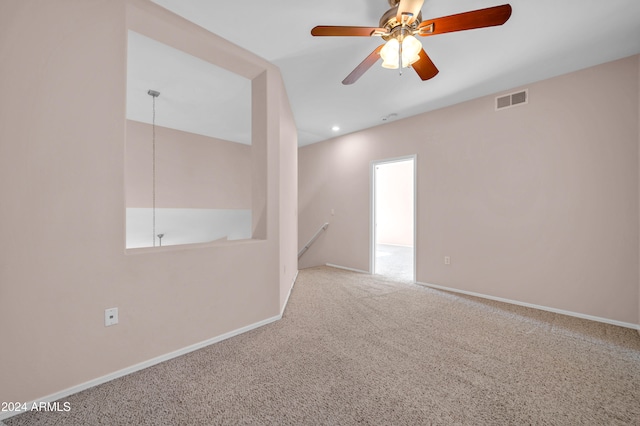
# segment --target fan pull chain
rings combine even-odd
[[[398,68],[400,77],[402,74],[402,61],[403,45],[402,40],[401,38],[399,45],[399,50],[398,48],[399,56],[399,64]]]
[[[408,14],[403,13],[402,20],[402,26],[400,30],[400,36],[398,39],[399,44],[398,55],[399,56],[398,61],[398,66],[399,74],[401,77],[402,73],[403,63],[402,64],[403,48],[403,44],[405,36],[406,21],[409,17]]]

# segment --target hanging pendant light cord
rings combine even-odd
[[[152,96],[153,100],[152,130],[152,213],[153,243],[153,247],[157,246],[156,245],[156,131],[155,127],[156,109],[156,99],[160,94],[160,92],[153,90],[149,90],[148,95]]]
[[[152,138],[152,182],[153,180],[152,189],[152,195],[153,233],[153,247],[157,246],[156,245],[155,236],[156,232],[156,155],[155,132],[155,104],[156,96],[152,96],[153,98]]]

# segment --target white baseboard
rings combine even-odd
[[[300,270],[296,270],[296,273],[292,281],[287,297],[283,306],[282,307],[280,314],[280,319],[283,316],[287,305],[288,305],[289,299],[291,295]]]
[[[428,283],[416,282],[416,284],[436,289],[473,296],[476,297],[522,306],[569,316],[576,317],[593,321],[605,323],[622,327],[640,330],[640,325],[600,317],[559,309],[508,299],[452,288]]]
[[[281,319],[283,315],[278,315],[258,322],[229,332],[221,335],[154,358],[89,381],[46,396],[30,402],[26,403],[26,407],[31,407],[35,404],[52,402],[82,391],[155,365],[160,363],[211,345],[252,330],[271,323]],[[17,415],[25,411],[5,411],[0,413],[0,421]]]
[[[354,272],[369,274],[371,272],[362,270],[346,267],[342,266],[328,263],[326,263],[326,266],[339,269],[346,270]]]

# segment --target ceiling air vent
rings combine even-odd
[[[496,110],[498,110],[515,106],[528,103],[528,91],[526,88],[525,90],[501,96],[496,97]]]

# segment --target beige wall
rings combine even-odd
[[[251,146],[167,128],[156,126],[156,207],[161,208],[236,209],[251,209]],[[152,207],[152,126],[144,123],[127,120],[126,127],[125,179],[127,207]]]
[[[281,291],[288,290],[296,270],[295,247],[295,224],[283,219],[291,215],[281,211],[281,198],[296,204],[293,186],[280,180],[295,173],[295,137],[291,134],[292,118],[277,68],[151,3],[143,0],[58,0],[52,3],[32,0],[5,0],[0,7],[0,93],[0,192],[3,202],[0,211],[0,321],[1,326],[0,401],[31,401],[151,359],[279,315],[282,302]],[[254,175],[263,176],[258,191],[259,224],[264,228],[265,240],[207,245],[186,249],[161,248],[125,255],[125,101],[127,28],[232,70],[257,82],[253,103],[269,108],[255,127],[265,160],[254,162]],[[120,323],[112,327],[104,327],[104,308],[119,307]]]
[[[631,57],[529,85],[530,104],[495,112],[493,95],[299,149],[299,248],[325,220],[332,222],[326,233],[301,259],[300,267],[330,263],[360,270],[369,270],[369,167],[372,160],[417,154],[417,281],[630,323],[638,322],[638,227],[638,57]],[[443,256],[451,256],[451,266],[444,265]]]
[[[281,116],[286,119],[281,120],[280,135],[281,144],[280,149],[280,195],[280,212],[279,223],[281,271],[280,307],[282,311],[285,307],[293,282],[297,275],[298,269],[297,248],[298,234],[298,207],[297,196],[298,192],[297,165],[298,148],[297,143],[297,131],[288,97],[281,95],[280,102]],[[280,80],[280,93],[286,93],[283,82]],[[290,197],[289,194],[296,194]],[[290,143],[293,139],[294,143]]]

